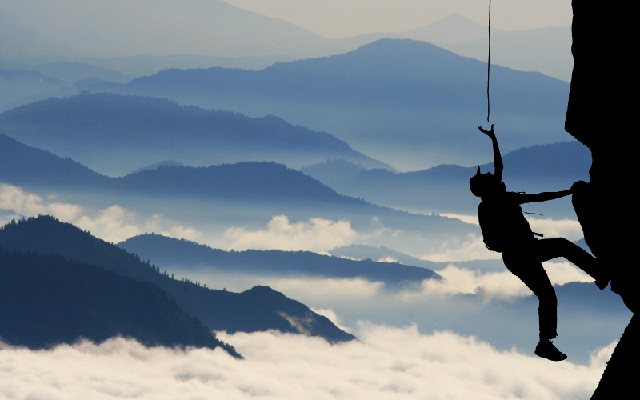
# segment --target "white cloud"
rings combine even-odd
[[[466,241],[460,241],[456,239],[443,243],[431,253],[422,256],[421,259],[436,262],[447,262],[464,261],[484,259],[494,259],[501,258],[500,253],[494,252],[487,249],[484,243],[481,235],[468,234]]]
[[[560,237],[566,238],[572,241],[575,241],[583,237],[583,233],[579,221],[570,219],[554,220],[548,218],[544,219],[528,217],[527,218],[533,232],[543,234],[545,238]]]
[[[592,278],[583,271],[569,262],[544,262],[543,265],[552,284],[563,285],[570,282],[592,282],[595,280]]]
[[[219,333],[219,338],[232,344],[247,359],[235,360],[221,350],[193,349],[182,351],[164,348],[146,348],[131,340],[113,339],[98,346],[85,342],[72,346],[62,346],[46,351],[32,351],[4,346],[2,350],[3,366],[0,372],[0,396],[10,399],[96,399],[133,398],[161,400],[166,399],[248,399],[258,397],[264,399],[374,399],[394,400],[439,398],[487,400],[512,398],[533,399],[588,399],[596,387],[612,348],[608,347],[593,354],[591,366],[579,366],[566,361],[556,363],[510,351],[498,351],[487,343],[450,332],[436,332],[430,335],[420,334],[416,326],[397,328],[361,323],[356,330],[360,341],[330,346],[325,340],[297,335],[286,335],[273,332],[225,334]]]
[[[87,214],[76,221],[75,225],[84,230],[90,231],[95,236],[109,242],[118,242],[127,238],[138,235],[140,231],[137,226],[129,224],[135,220],[135,214],[122,207],[115,205],[107,208],[98,212],[96,218],[90,218]]]
[[[269,280],[269,286],[278,291],[284,293],[293,298],[299,298],[300,294],[305,293],[307,299],[312,298],[323,299],[321,298],[342,299],[347,300],[355,298],[362,299],[372,298],[385,286],[383,282],[371,282],[365,279],[359,278],[342,279],[338,278],[319,278],[302,277],[298,278],[277,278],[273,280]]]
[[[460,220],[464,222],[476,225],[479,225],[478,219],[477,215],[472,215],[474,216],[459,214],[450,213],[446,214],[440,214],[441,216],[449,218],[455,218]]]
[[[352,244],[359,234],[351,228],[349,221],[335,221],[319,218],[311,218],[308,222],[302,221],[291,223],[286,215],[273,216],[264,230],[251,230],[241,227],[232,227],[225,232],[225,248],[238,250],[259,249],[294,250],[327,251],[339,246],[346,246]]]
[[[487,272],[475,271],[449,264],[445,269],[436,272],[444,278],[442,280],[428,279],[422,281],[420,285],[400,292],[397,297],[405,301],[420,301],[426,297],[434,295],[449,296],[463,294],[480,294],[485,302],[495,298],[504,299],[529,296],[532,292],[519,278],[506,269],[499,272]],[[569,282],[591,282],[595,280],[569,262],[544,262],[543,266],[553,285],[563,285]]]
[[[50,214],[55,216],[61,220],[68,222],[76,218],[82,212],[82,208],[76,205],[52,202],[46,203],[39,195],[24,192],[22,188],[10,185],[4,183],[0,183],[0,209],[10,210],[20,215],[27,216],[36,216],[40,214]]]
[[[613,352],[618,343],[617,340],[602,348],[594,350],[591,354],[589,363],[591,367],[600,368],[604,370],[606,368],[606,364],[610,359]]]
[[[9,222],[12,218],[27,217],[34,217],[41,214],[46,214],[54,216],[62,221],[71,223],[84,230],[88,230],[94,236],[109,242],[119,242],[146,231],[150,232],[155,231],[167,236],[192,240],[199,238],[202,233],[193,228],[180,225],[174,221],[164,219],[161,214],[155,214],[142,222],[137,214],[118,205],[113,205],[102,210],[92,211],[78,205],[59,202],[55,202],[56,194],[50,194],[44,199],[39,195],[23,191],[22,188],[5,184],[0,184],[0,210],[9,210],[16,214],[4,216],[2,223]]]
[[[507,270],[500,272],[491,272],[483,273],[462,268],[450,264],[445,269],[437,271],[443,278],[443,280],[427,279],[423,281],[418,287],[401,291],[397,296],[406,301],[418,301],[423,300],[425,296],[442,295],[474,294],[475,293],[482,294],[485,300],[489,300],[495,298],[501,298],[524,297],[532,294],[531,290],[514,275]]]
[[[203,233],[191,227],[187,227],[180,225],[176,222],[165,219],[163,214],[156,213],[145,221],[145,232],[151,232],[163,235],[169,237],[190,240],[194,241],[202,237]]]

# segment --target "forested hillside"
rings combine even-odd
[[[316,276],[351,278],[359,277],[373,281],[381,281],[391,284],[414,282],[420,282],[426,279],[442,279],[433,271],[425,268],[385,262],[375,262],[370,259],[361,261],[318,254],[306,251],[253,250],[237,251],[227,251],[213,248],[190,241],[171,238],[156,234],[144,234],[130,238],[116,245],[120,247],[149,259],[156,263],[182,269],[199,270],[214,269],[237,272],[273,274],[302,274]]]
[[[199,319],[189,315],[176,302],[175,298],[154,284],[141,282],[84,262],[68,260],[60,255],[45,255],[0,249],[0,336],[5,343],[16,346],[26,346],[32,349],[46,348],[62,343],[71,344],[82,337],[97,343],[116,336],[130,337],[148,346],[186,347],[191,346],[213,348],[221,347],[235,357],[240,357],[233,347],[219,341]]]
[[[145,165],[171,159],[190,165],[207,165],[243,161],[271,161],[294,165],[319,161],[331,157],[342,157],[362,163],[374,168],[385,168],[387,165],[355,151],[345,142],[328,133],[293,125],[273,115],[251,118],[235,112],[204,109],[192,106],[182,106],[166,99],[101,93],[103,94],[83,94],[62,99],[50,98],[0,113],[0,132],[24,144],[49,151],[63,157],[71,157],[101,174],[122,175]]]
[[[61,222],[50,216],[41,216],[7,224],[0,231],[0,244],[4,249],[43,254],[56,254],[71,259],[90,263],[115,272],[123,276],[155,284],[169,293],[186,312],[202,320],[210,330],[240,331],[251,332],[272,329],[292,333],[303,333],[324,338],[330,341],[349,341],[355,337],[339,329],[326,318],[313,312],[306,306],[267,287],[249,290],[242,293],[234,293],[221,290],[211,290],[195,282],[176,280],[165,271],[161,272],[159,268],[118,247],[100,240],[70,224]],[[307,321],[305,330],[301,331],[289,322],[291,318]]]

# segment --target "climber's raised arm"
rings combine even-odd
[[[489,131],[482,129],[482,127],[478,126],[479,130],[491,138],[493,146],[494,158],[494,175],[501,183],[502,179],[502,173],[503,167],[501,155],[499,149],[497,140],[495,136],[493,123]]]

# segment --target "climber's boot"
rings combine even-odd
[[[559,351],[550,340],[540,340],[535,350],[535,354],[542,358],[546,358],[552,361],[561,361],[567,358],[565,354]]]

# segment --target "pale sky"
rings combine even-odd
[[[453,13],[458,13],[480,24],[487,25],[489,0],[226,0],[228,4],[274,18],[279,18],[326,37],[345,37],[374,32],[401,32],[430,24]],[[499,29],[512,30],[539,28],[550,26],[570,26],[572,19],[571,0],[492,0],[492,25]]]
[[[274,18],[279,18],[326,37],[345,37],[374,32],[398,32],[413,29],[430,24],[453,13],[459,13],[478,23],[487,24],[489,0],[225,0],[231,5]],[[111,0],[107,2],[92,0],[3,0],[0,4],[0,11],[8,12],[22,22],[45,33],[53,29],[57,30],[76,25],[79,18],[91,26],[104,24],[118,31],[118,25],[124,23],[144,23],[137,10],[152,8],[161,14],[165,23],[172,19],[179,25],[190,18],[197,19],[206,13],[197,11],[206,9],[214,0]],[[570,26],[572,18],[571,0],[492,0],[492,26],[501,29],[524,29],[551,26]]]

